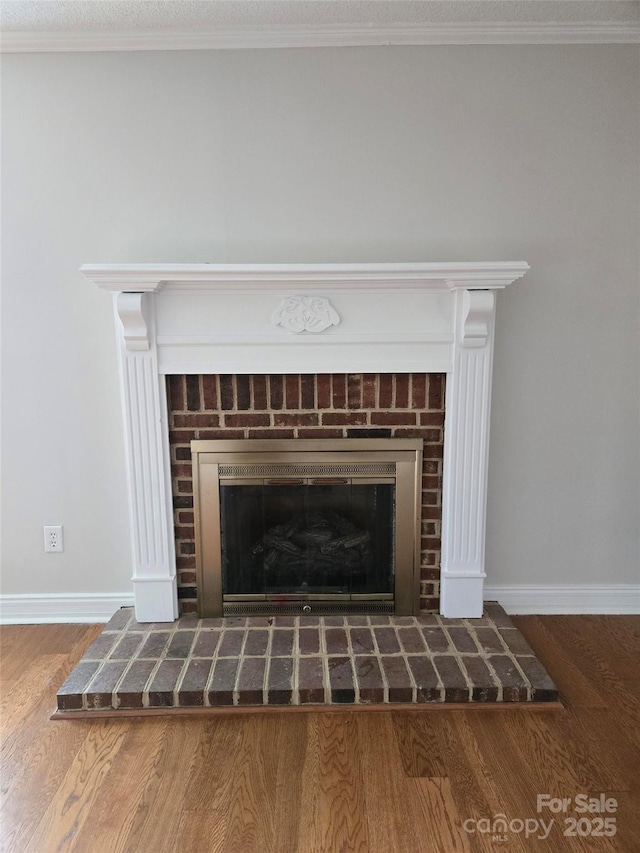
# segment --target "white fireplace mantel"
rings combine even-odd
[[[495,292],[523,276],[529,268],[526,262],[270,265],[173,264],[85,265],[80,270],[89,281],[115,294],[132,540],[132,575],[138,621],[171,621],[178,616],[167,409],[164,378],[165,374],[227,373],[446,372],[441,579],[441,613],[447,617],[480,617],[483,598],[487,469],[495,306]]]

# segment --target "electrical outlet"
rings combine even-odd
[[[64,552],[63,530],[63,526],[44,526],[44,534],[45,552]]]

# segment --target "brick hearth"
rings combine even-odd
[[[388,374],[171,375],[167,378],[175,529],[180,609],[182,614],[195,613],[197,605],[192,479],[190,441],[194,439],[367,438],[418,437],[424,440],[422,508],[421,571],[420,605],[423,612],[436,611],[439,606],[440,541],[442,508],[442,473],[445,375],[432,373]]]
[[[137,623],[130,607],[116,613],[58,692],[58,711],[120,711],[183,707],[428,704],[435,703],[556,702],[558,691],[542,665],[499,605],[487,603],[483,618],[474,620],[446,619],[437,614],[414,617],[374,616],[287,616],[202,619],[187,614],[174,623]]]

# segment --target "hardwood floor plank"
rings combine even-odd
[[[162,743],[168,723],[167,719],[157,718],[153,720],[133,722],[125,735],[122,745],[114,759],[110,771],[97,791],[93,805],[91,820],[85,820],[69,849],[76,851],[106,851],[118,853],[123,850],[131,827],[137,814],[138,804],[142,797]]]
[[[85,822],[93,817],[92,811],[101,785],[109,772],[131,724],[127,721],[95,723],[91,726],[81,747],[49,805],[36,826],[25,848],[25,853],[40,853],[44,850],[53,852],[72,849],[72,843]]]
[[[417,778],[407,781],[407,787],[414,787],[417,793],[417,799],[420,804],[425,825],[429,828],[431,849],[443,851],[450,853],[463,853],[471,851],[469,836],[463,829],[451,791],[449,780],[445,778]]]
[[[448,770],[452,793],[461,821],[473,821],[469,828],[475,828],[479,820],[490,818],[500,813],[504,813],[507,807],[505,799],[501,792],[500,778],[492,775],[487,764],[469,723],[470,714],[461,712],[451,716],[447,726],[443,724],[440,732],[443,754]],[[484,853],[498,853],[507,850],[511,853],[520,853],[526,849],[520,835],[513,835],[504,844],[485,834],[475,831],[469,838],[472,850]]]
[[[403,766],[395,734],[393,717],[391,713],[382,715],[360,715],[357,719],[363,773],[364,795],[368,833],[372,852],[387,853],[401,853],[426,850],[428,843],[422,827],[410,805],[409,797],[400,796],[400,788],[405,786]]]
[[[240,851],[255,853],[271,850],[275,833],[274,819],[277,765],[276,745],[278,721],[274,716],[246,716],[242,719],[240,742],[233,770],[229,795],[229,810],[224,850],[233,853]]]
[[[25,709],[31,709],[42,696],[42,692],[48,688],[53,693],[57,686],[58,672],[63,666],[67,659],[67,655],[47,654],[37,658],[29,665],[13,681],[10,688],[4,691],[0,703],[0,715],[3,746],[7,745],[6,755],[9,751],[8,742],[13,734],[23,728],[25,713]]]
[[[189,718],[169,718],[161,745],[151,766],[146,785],[139,800],[135,815],[122,847],[126,853],[146,853],[157,850],[170,852],[178,848],[177,837],[185,789],[190,778],[201,731],[202,721]]]
[[[606,652],[599,643],[599,631],[596,627],[576,621],[580,617],[547,617],[553,620],[551,627],[552,632],[566,649],[571,649],[577,666],[585,676],[596,682],[601,693],[609,697],[609,702],[615,701],[617,708],[625,714],[634,725],[640,726],[640,701],[628,688],[609,663]]]
[[[498,779],[508,780],[508,784],[502,784],[501,791],[504,801],[504,814],[509,822],[514,819],[532,820],[541,818],[537,811],[537,794],[541,793],[530,778],[527,758],[514,744],[512,739],[508,737],[510,725],[516,715],[511,713],[501,721],[496,719],[495,715],[483,714],[481,721],[469,717],[469,725],[476,740],[492,776]],[[560,853],[571,849],[556,833],[552,833],[547,840],[545,849]]]
[[[281,851],[294,851],[298,848],[300,825],[305,819],[305,806],[302,797],[302,780],[300,769],[304,764],[308,740],[308,715],[294,717],[282,716],[278,718],[278,733],[276,745],[278,760],[276,779],[276,802],[274,820],[275,827],[273,845],[274,853]]]
[[[568,708],[564,714],[555,714],[540,722],[554,731],[556,739],[563,745],[570,756],[576,773],[584,784],[590,789],[607,789],[626,790],[632,774],[624,769],[632,758],[627,745],[623,746],[615,714],[608,709]],[[635,771],[640,769],[636,761]]]
[[[599,689],[597,684],[580,670],[573,656],[562,645],[553,634],[551,620],[559,617],[522,616],[513,618],[514,623],[534,650],[558,687],[561,700],[573,706],[606,708],[608,698]]]
[[[205,853],[223,851],[227,831],[234,775],[243,726],[241,721],[227,716],[203,721],[199,744],[193,763],[191,776],[183,800],[184,804],[177,835],[178,843],[186,850]]]
[[[302,794],[306,809],[311,809],[312,820],[309,825],[301,823],[298,847],[299,853],[333,851],[347,851],[355,853],[369,853],[370,843],[365,816],[365,807],[363,789],[363,773],[357,727],[352,712],[343,714],[317,714],[312,719],[317,729],[309,765],[305,762]]]
[[[405,713],[407,714],[395,714],[393,718],[395,733],[405,775],[409,777],[446,777],[446,769],[441,750],[441,742],[437,734],[440,730],[440,726],[432,714],[428,720],[421,714]]]
[[[25,836],[29,836],[52,800],[87,736],[91,723],[84,723],[74,726],[69,726],[63,731],[50,729],[39,736],[33,737],[26,752],[20,754],[20,761],[10,766],[2,762],[2,796],[0,802],[1,817],[0,824],[0,849],[8,851],[23,849]]]

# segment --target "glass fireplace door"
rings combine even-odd
[[[419,611],[422,439],[305,439],[241,440],[195,440],[191,443],[194,478],[194,503],[198,612],[201,617],[285,613],[393,613],[407,616]]]
[[[223,598],[225,602],[308,600],[315,603],[315,611],[320,601],[333,602],[362,599],[393,600],[394,587],[395,519],[395,478],[350,478],[234,479],[220,482],[221,561]]]

